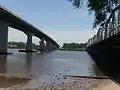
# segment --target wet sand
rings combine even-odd
[[[4,87],[0,88],[0,90],[120,90],[120,86],[119,86],[109,79],[100,79],[86,78],[70,77],[71,78],[67,77],[65,79],[65,77],[63,78],[67,81],[68,78],[69,80],[69,82],[63,82],[63,81],[59,83],[54,82],[56,83],[54,83],[52,82],[48,84],[46,80],[46,83],[44,80],[41,85],[41,83],[37,83],[38,85],[34,87],[28,87],[30,83],[32,80],[27,82],[26,81],[23,83],[17,85],[13,85],[11,88],[11,86],[7,88]],[[11,79],[10,81],[12,82],[15,81]],[[60,78],[59,81],[61,81]],[[38,79],[40,79],[39,77]],[[43,79],[42,77],[41,79]],[[8,83],[10,83],[9,81]]]
[[[12,77],[0,76],[0,88],[4,88],[12,87],[20,85],[29,81],[31,79],[22,77],[21,78],[19,77]],[[1,90],[2,89],[0,89],[0,90]]]
[[[0,77],[0,90],[120,90],[120,86],[119,86],[113,82],[113,81],[106,77],[97,77],[85,76],[87,77],[83,76],[68,76],[64,75],[61,73],[48,73],[50,74],[40,76],[38,77],[32,77],[29,75],[25,77],[20,77],[20,76],[15,78],[15,75],[13,78],[13,76],[8,78],[2,77],[4,76]]]
[[[120,86],[119,86],[109,79],[99,79],[85,78],[80,78],[72,77],[74,78],[69,78],[70,82],[64,83],[65,82],[61,82],[60,84],[51,83],[53,84],[45,84],[44,82],[44,84],[39,86],[33,89],[40,90],[120,90]],[[31,88],[27,89],[29,90]]]
[[[97,90],[97,88],[101,86],[108,85],[110,83],[111,84],[110,80],[102,79],[104,80],[93,79],[79,78],[72,78],[72,80],[75,80],[69,83],[64,83],[56,85],[53,84],[45,85],[38,87],[37,88],[37,89],[42,90]]]

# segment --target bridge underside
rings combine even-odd
[[[113,78],[118,80],[120,83],[120,77],[119,79],[120,73],[120,59],[119,61],[120,57],[120,32],[119,34],[115,34],[117,35],[110,37],[112,38],[107,38],[107,39],[94,44],[86,48],[86,50],[91,56],[94,60],[98,66],[105,74],[111,76],[109,77],[113,77]]]

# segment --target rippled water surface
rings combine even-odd
[[[0,73],[11,74],[24,74],[22,75],[31,74],[37,76],[45,75],[51,73],[60,73],[60,72],[66,75],[85,76],[95,75],[95,76],[99,75],[97,76],[103,75],[101,71],[97,68],[94,62],[91,58],[86,52],[76,51],[55,51],[47,53],[42,54],[38,52],[37,53],[33,53],[25,54],[27,53],[18,52],[17,50],[11,49],[8,51],[13,52],[13,55],[7,55],[9,56],[1,55],[0,56]]]

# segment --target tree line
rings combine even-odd
[[[86,48],[86,43],[79,43],[81,44],[77,43],[64,43],[62,48],[74,49],[79,48]]]
[[[61,49],[60,47],[59,50],[63,50],[72,51],[84,51],[86,47],[86,43],[64,43]]]
[[[12,48],[21,49],[25,49],[26,48],[26,44],[28,43],[20,42],[15,42],[11,41],[13,42],[8,42],[8,48]],[[33,43],[32,45],[33,49],[38,49],[39,47],[40,46]]]

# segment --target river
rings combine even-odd
[[[0,73],[3,74],[13,74],[11,75],[18,74],[23,75],[30,74],[36,76],[45,75],[51,73],[56,73],[60,72],[66,75],[84,76],[103,76],[103,74],[98,68],[94,62],[91,58],[87,53],[88,52],[80,51],[58,51],[58,50],[51,52],[42,54],[38,52],[36,53],[28,53],[28,54],[20,52],[19,53],[17,49],[9,49],[8,51],[14,53],[11,55],[0,55]]]

